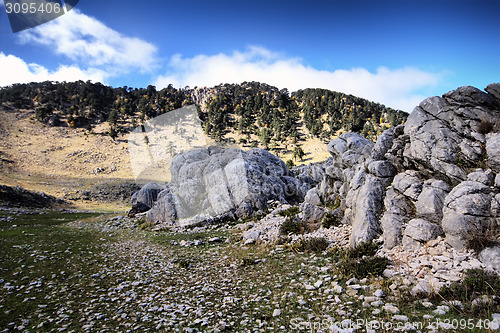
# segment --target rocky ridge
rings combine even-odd
[[[489,237],[489,245],[497,245],[500,222],[500,186],[498,142],[500,135],[497,131],[500,118],[500,84],[491,84],[483,91],[469,86],[459,88],[440,97],[428,98],[415,108],[405,124],[384,131],[374,143],[355,133],[346,133],[330,142],[328,149],[332,157],[322,163],[299,167],[291,171],[276,157],[262,150],[238,151],[239,155],[259,156],[250,162],[243,158],[244,171],[238,174],[238,184],[245,184],[251,180],[253,185],[245,194],[253,194],[239,205],[230,200],[221,200],[223,192],[229,199],[240,195],[239,188],[228,186],[234,158],[229,158],[229,163],[219,165],[221,157],[232,153],[217,149],[218,157],[205,157],[202,168],[184,157],[177,159],[175,170],[181,170],[192,178],[181,177],[179,171],[174,171],[171,185],[184,192],[191,180],[207,179],[205,167],[216,163],[219,175],[227,178],[212,178],[213,182],[208,182],[208,201],[213,206],[209,219],[198,216],[187,223],[171,212],[171,203],[176,201],[168,188],[161,192],[147,215],[151,221],[185,226],[205,223],[230,212],[231,219],[262,216],[274,200],[283,204],[300,203],[300,213],[296,218],[318,225],[327,213],[342,214],[342,224],[350,227],[350,247],[381,238],[387,251],[396,249],[418,251],[439,239],[449,251],[463,251],[465,244]],[[276,241],[279,228],[285,219],[277,216],[275,210],[255,221],[253,227],[243,233],[246,239],[256,241]],[[488,268],[500,270],[494,255],[500,251],[498,246],[487,246],[479,256]],[[340,201],[340,207],[335,209],[327,208],[335,200]],[[227,207],[222,215],[218,209],[218,205]],[[294,196],[283,195],[291,188]],[[207,154],[205,150],[187,154]]]

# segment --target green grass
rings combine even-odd
[[[28,215],[16,215],[14,220],[10,222],[0,221],[0,278],[11,285],[13,289],[5,288],[0,288],[0,327],[9,327],[14,318],[23,318],[29,320],[29,326],[35,327],[39,325],[37,316],[42,313],[56,312],[60,304],[57,295],[51,293],[51,286],[46,283],[49,281],[70,287],[78,281],[80,285],[86,283],[78,274],[88,276],[94,273],[95,265],[90,262],[83,266],[80,260],[84,257],[88,257],[89,252],[95,251],[95,235],[88,232],[60,227],[62,223],[78,220],[92,218],[99,214],[91,213],[82,213],[76,214],[57,212],[49,212],[44,214]],[[44,331],[56,326],[55,323],[46,322],[38,331]],[[68,301],[72,299],[83,300],[69,289]],[[68,306],[69,311],[77,311],[78,305],[76,300]],[[0,217],[6,217],[6,212],[1,212]],[[78,326],[75,321],[73,325]]]
[[[12,328],[11,321],[18,327],[26,319],[26,330],[34,332],[48,332],[66,327],[68,331],[83,331],[81,326],[98,313],[107,316],[102,320],[93,319],[96,323],[91,331],[132,331],[135,325],[142,325],[138,331],[160,331],[153,324],[141,322],[139,312],[146,312],[145,306],[139,302],[125,302],[123,294],[116,294],[117,301],[111,301],[107,295],[122,281],[148,281],[154,287],[141,294],[149,285],[143,285],[124,290],[138,293],[138,298],[154,304],[156,297],[161,297],[161,305],[186,303],[203,298],[202,307],[195,307],[165,332],[188,327],[202,331],[212,331],[222,319],[231,326],[221,331],[248,332],[263,330],[267,332],[288,332],[293,318],[324,318],[329,315],[340,321],[346,318],[391,320],[391,314],[372,315],[372,309],[363,307],[359,295],[371,296],[376,288],[382,289],[390,296],[390,280],[372,276],[378,264],[375,254],[379,244],[363,244],[355,250],[339,250],[333,255],[296,252],[285,246],[277,248],[260,245],[245,247],[224,240],[232,238],[232,232],[222,228],[200,232],[154,232],[135,229],[127,230],[104,231],[102,221],[106,219],[95,214],[71,214],[59,212],[51,212],[43,215],[20,215],[10,222],[0,221],[0,279],[4,280],[0,285],[0,328]],[[355,266],[344,266],[352,272],[357,270],[356,264],[366,269],[373,288],[360,291],[354,298],[344,292],[339,295],[341,303],[333,303],[335,294],[326,291],[334,280],[347,289],[340,277],[335,278],[344,259]],[[419,299],[401,291],[401,296],[385,301],[394,303],[411,320],[420,320],[434,309],[423,308]],[[483,285],[480,293],[486,291],[492,296],[488,284],[498,289],[497,282],[477,273],[466,285]],[[221,314],[210,319],[210,325],[206,326],[194,321],[203,317],[196,310],[210,311]],[[472,314],[451,312],[443,318],[480,318]],[[307,291],[305,286],[313,284],[321,278],[324,282],[321,288]],[[153,258],[149,263],[159,262],[146,270],[141,265],[145,257]],[[130,317],[120,321],[112,315],[120,309]],[[202,240],[202,245],[180,246],[180,241],[192,242]],[[217,236],[225,241],[212,243],[207,240]],[[273,310],[280,308],[281,316],[273,317]],[[433,300],[434,305],[440,305],[442,300]],[[490,314],[482,312],[480,316],[484,319]],[[6,218],[6,213],[0,212],[0,218]],[[7,281],[14,289],[5,288]],[[338,314],[338,310],[346,310],[346,314]],[[93,315],[86,312],[89,308],[93,309]],[[65,223],[79,220],[84,223]],[[124,323],[133,325],[127,328]]]

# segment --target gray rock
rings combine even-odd
[[[481,135],[478,131],[479,124],[482,119],[499,119],[498,102],[494,97],[472,87],[462,87],[440,97],[434,97],[424,100],[410,115],[405,125],[405,135],[408,135],[410,143],[405,147],[404,156],[408,161],[422,169],[449,179],[454,185],[467,178],[463,167],[476,167],[483,162],[483,153]],[[489,145],[494,154],[493,142]],[[497,157],[493,157],[494,162]]]
[[[414,219],[409,221],[406,227],[404,234],[406,236],[420,242],[427,242],[434,239],[443,234],[442,228],[438,225],[422,219]]]
[[[465,181],[457,186],[449,193],[444,202],[442,228],[446,235],[446,241],[455,248],[460,249],[464,247],[467,237],[470,237],[471,232],[482,232],[492,223],[491,204],[492,199],[491,190],[488,186],[477,182]]]
[[[494,247],[490,247],[485,249],[480,252],[479,258],[486,268],[497,272],[500,273],[500,249],[499,245]]]
[[[495,174],[490,170],[489,169],[485,171],[482,169],[475,169],[477,170],[467,175],[467,179],[468,181],[472,181],[479,182],[487,186],[493,186],[494,184],[495,178]]]
[[[318,188],[314,187],[308,191],[305,197],[305,201],[311,204],[318,206],[322,204],[322,203],[321,199],[319,195]]]
[[[381,227],[383,232],[384,246],[389,249],[401,244],[403,227],[407,222],[413,218],[415,210],[413,202],[406,196],[398,192],[391,186],[387,191],[384,201],[384,205],[386,209],[381,219]]]
[[[489,84],[485,89],[486,93],[487,92],[493,97],[497,99],[497,102],[500,101],[500,84],[498,83],[492,83],[494,84]]]
[[[491,211],[493,216],[496,220],[497,223],[496,223],[500,228],[500,193],[498,194],[496,194],[495,197],[492,198],[491,207]]]
[[[489,84],[485,89],[485,91],[491,95],[491,96],[497,100],[497,104],[499,104],[500,106],[500,83],[491,83],[493,84]]]
[[[305,202],[300,205],[300,210],[299,217],[303,221],[307,222],[308,223],[319,223],[326,214],[326,210],[320,207],[314,205],[307,202]]]
[[[384,248],[391,249],[400,244],[402,240],[402,232],[403,226],[409,219],[408,217],[396,214],[389,213],[385,213],[381,220],[381,226],[383,233]]]
[[[141,204],[147,207],[151,208],[157,199],[158,195],[161,191],[165,189],[164,185],[153,183],[149,183],[144,185],[141,189],[133,194],[131,199],[131,203],[133,207]]]
[[[368,174],[366,176],[366,180],[362,187],[360,188],[356,198],[355,206],[353,210],[354,214],[352,222],[352,232],[350,240],[351,247],[355,247],[362,242],[368,242],[378,237],[381,231],[379,219],[383,206],[383,202],[385,194],[386,180]]]
[[[500,171],[500,133],[493,133],[488,135],[487,134],[486,146],[486,150],[488,158],[488,166],[493,169]]]
[[[386,130],[376,138],[378,139],[372,149],[372,158],[375,160],[382,160],[385,158],[385,154],[392,148],[395,136],[396,136],[394,127]]]
[[[355,133],[345,133],[340,136],[329,143],[327,148],[329,153],[331,154],[334,160],[337,165],[342,165],[347,167],[351,167],[366,160],[371,155],[371,151],[374,143],[360,135]]]
[[[374,161],[368,164],[368,169],[371,174],[378,177],[384,178],[393,177],[396,175],[397,171],[395,167],[388,161]]]
[[[256,230],[250,229],[250,230],[243,232],[242,237],[245,240],[257,240],[259,237],[261,233],[261,231],[260,230]]]
[[[300,165],[294,168],[292,171],[293,174],[304,183],[310,183],[311,185],[315,185],[322,181],[325,175],[325,168],[333,161],[330,157],[330,160],[323,163],[318,163],[305,165]]]
[[[173,220],[190,219],[196,216],[226,216],[236,212],[240,217],[249,216],[253,212],[267,208],[268,201],[278,201],[282,203],[293,203],[302,201],[310,186],[291,176],[289,171],[283,161],[265,150],[259,149],[252,149],[246,152],[238,149],[226,149],[210,147],[206,149],[198,149],[179,154],[174,157],[171,168],[172,179],[165,191],[161,192],[156,203],[147,215],[148,220],[156,222],[173,222]]]
[[[424,183],[422,191],[418,197],[418,199],[415,204],[416,212],[418,218],[426,219],[435,223],[440,223],[443,216],[442,211],[445,197],[451,190],[450,186],[443,181],[439,180],[431,179]]]
[[[396,191],[414,200],[418,200],[418,196],[419,196],[423,188],[423,182],[420,178],[420,176],[418,172],[411,170],[405,171],[407,172],[400,173],[395,176],[391,186]]]
[[[498,173],[495,178],[495,188],[496,186],[499,190],[500,188],[500,173]]]

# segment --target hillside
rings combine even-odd
[[[189,88],[177,89],[170,86],[159,91],[151,86],[139,89],[126,87],[116,88],[81,81],[70,83],[55,83],[49,82],[14,85],[0,89],[0,183],[40,191],[87,206],[101,205],[112,199],[118,208],[128,203],[123,187],[129,192],[135,189],[128,154],[127,140],[129,132],[149,119],[186,105],[195,103],[208,141],[235,144],[245,149],[252,147],[266,148],[291,165],[321,161],[329,157],[325,146],[331,138],[346,131],[359,132],[372,139],[387,128],[404,122],[408,114],[360,98],[322,89],[308,89],[290,93],[265,84],[253,82],[236,85],[227,84],[209,88]]]

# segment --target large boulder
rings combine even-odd
[[[493,197],[491,193],[491,188],[479,182],[467,181],[461,183],[452,190],[445,199],[443,211],[442,227],[446,235],[446,241],[455,248],[462,249],[465,245],[468,238],[473,236],[474,233],[483,233],[493,225],[493,216],[491,210],[491,205]]]
[[[167,188],[158,195],[158,199],[147,215],[148,220],[158,223],[176,224],[178,220],[186,220],[180,224],[186,225],[186,221],[195,221],[192,223],[201,223],[203,219],[213,217],[233,216],[244,217],[252,214],[258,210],[263,210],[267,207],[268,201],[278,201],[284,203],[294,203],[303,201],[310,186],[291,176],[290,172],[283,161],[265,150],[259,149],[252,149],[246,152],[238,149],[209,148],[197,149],[176,155],[172,162],[171,170],[172,180],[167,184]]]
[[[451,187],[443,181],[434,179],[431,179],[424,182],[422,190],[418,197],[416,203],[415,201],[416,214],[418,218],[424,219],[438,223],[442,220],[443,214],[442,212],[445,198],[447,194],[451,191]]]
[[[408,223],[405,230],[402,243],[407,249],[411,249],[418,248],[422,242],[424,243],[434,239],[443,234],[442,228],[438,225],[422,219],[411,219]]]
[[[131,202],[133,208],[138,207],[144,207],[141,209],[149,210],[157,199],[158,195],[161,191],[165,189],[164,185],[153,183],[148,183],[139,190],[132,195]]]
[[[332,155],[336,165],[347,167],[352,167],[363,162],[370,157],[374,143],[360,135],[355,133],[345,133],[340,136],[329,143],[327,148],[329,153]]]
[[[385,188],[387,185],[387,180],[377,177],[367,173],[364,184],[360,188],[355,197],[354,205],[352,208],[354,212],[352,222],[352,232],[350,240],[351,247],[355,247],[361,243],[371,241],[376,238],[377,238],[381,231],[380,224],[380,217],[383,206],[383,202],[385,194]]]
[[[491,168],[496,170],[500,172],[500,133],[492,133],[487,136],[486,145],[486,150],[488,158],[488,166]]]
[[[463,87],[439,97],[433,97],[425,100],[416,107],[407,120],[404,130],[410,141],[404,151],[405,158],[414,166],[447,180],[455,185],[466,179],[467,175],[463,168],[478,166],[484,162],[484,147],[485,139],[483,134],[478,131],[482,120],[500,119],[500,111],[497,100],[492,96],[473,87]]]

